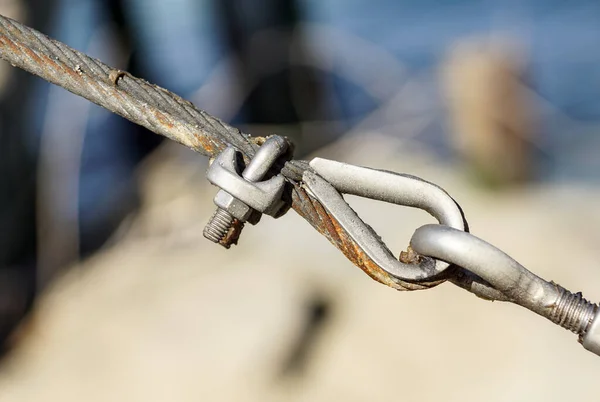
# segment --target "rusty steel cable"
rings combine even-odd
[[[158,134],[166,137],[212,159],[230,145],[240,151],[248,160],[254,156],[261,140],[250,136],[195,107],[192,103],[165,89],[123,71],[111,67],[39,32],[7,17],[0,15],[0,57],[13,65],[29,72],[107,109]],[[443,277],[423,282],[404,281],[390,275],[375,263],[348,234],[338,221],[328,213],[321,203],[307,193],[301,182],[303,172],[311,168],[306,161],[290,160],[280,169],[289,184],[286,194],[292,208],[341,251],[350,260],[376,281],[399,290],[413,290],[426,289],[452,278],[456,270],[447,270]]]
[[[346,166],[343,173],[336,162],[290,160],[274,166],[287,181],[283,198],[298,213],[368,275],[377,281],[399,290],[427,289],[447,280],[485,299],[510,301],[527,308],[576,333],[585,348],[600,356],[600,307],[582,297],[581,293],[572,293],[552,282],[548,282],[530,272],[502,251],[463,230],[468,228],[459,206],[440,188],[435,191],[439,197],[421,199],[422,191],[411,194],[395,194],[393,202],[402,205],[417,206],[431,213],[441,206],[443,211],[450,209],[458,221],[438,213],[439,221],[456,226],[426,225],[415,232],[407,252],[401,256],[402,275],[410,272],[411,264],[419,265],[423,258],[433,258],[435,266],[429,266],[432,275],[422,279],[391,274],[384,266],[398,262],[388,259],[382,266],[375,262],[382,255],[368,251],[370,242],[379,247],[386,247],[381,240],[349,207],[318,196],[323,193],[309,178],[319,178],[319,172],[328,178],[327,165],[334,166],[336,175],[323,182],[341,199],[340,193],[361,194],[370,198],[390,201],[387,189],[396,185],[386,184],[386,180],[408,180],[421,186],[420,179],[364,168],[357,169]],[[175,94],[122,71],[114,69],[92,58],[15,21],[0,15],[0,57],[13,65],[60,86],[134,122],[211,158],[215,157],[230,146],[241,152],[248,162],[252,159],[265,139],[252,137],[208,114]],[[359,174],[368,184],[366,189],[356,188]],[[239,231],[231,230],[231,236],[239,235]],[[371,172],[379,178],[373,181]]]

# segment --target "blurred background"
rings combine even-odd
[[[596,400],[600,360],[578,346],[574,336],[517,306],[486,302],[448,284],[427,291],[400,294],[370,280],[294,213],[246,228],[238,245],[228,252],[202,238],[202,228],[213,212],[212,198],[217,190],[205,181],[207,160],[61,89],[2,63],[0,69],[0,246],[0,401],[155,400],[303,401],[422,400],[427,401]],[[600,302],[600,5],[597,1],[249,0],[0,0],[0,11],[101,60],[175,92],[209,112],[253,135],[284,134],[295,141],[297,159],[319,156],[417,175],[442,186],[462,205],[472,232],[496,245],[541,276]],[[348,197],[361,216],[379,232],[395,253],[405,248],[414,229],[433,220],[421,212]]]

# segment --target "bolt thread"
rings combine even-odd
[[[223,209],[218,208],[211,218],[208,223],[205,227],[203,233],[204,237],[210,240],[215,243],[219,243],[225,238],[233,224],[235,219],[230,213]]]
[[[560,291],[560,296],[554,306],[550,316],[550,320],[566,329],[580,335],[584,335],[592,321],[599,306],[583,298],[581,292],[573,293],[557,285]]]

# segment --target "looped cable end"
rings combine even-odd
[[[356,213],[340,194],[344,193],[421,209],[431,214],[441,223],[463,231],[466,227],[465,220],[461,210],[453,199],[440,187],[416,177],[362,167],[319,158],[315,158],[309,164],[314,171],[307,170],[303,176],[304,185],[311,196],[317,199],[331,217],[335,219],[360,251],[391,277],[415,283],[436,280],[449,265],[442,261],[437,262],[429,258],[420,258],[415,262],[407,263],[396,259],[382,240]]]

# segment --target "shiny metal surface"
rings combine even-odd
[[[451,226],[460,231],[464,230],[466,226],[463,214],[456,202],[440,187],[416,177],[362,167],[315,157],[309,164],[316,173],[306,171],[303,176],[303,180],[308,190],[340,224],[366,255],[385,271],[397,278],[416,281],[428,279],[442,273],[450,264],[441,261],[437,262],[423,257],[418,263],[406,263],[397,260],[381,239],[356,213],[344,200],[341,193],[345,193],[401,205],[422,209],[434,216],[440,223]]]
[[[457,265],[479,276],[505,295],[509,301],[522,306],[585,338],[588,332],[592,331],[587,349],[600,355],[600,348],[598,348],[598,319],[593,317],[597,314],[598,306],[584,299],[580,293],[572,293],[552,282],[547,281],[535,275],[499,249],[472,234],[441,225],[426,225],[416,230],[411,240],[411,245],[417,253]]]
[[[255,225],[259,220],[262,213],[274,215],[283,207],[282,195],[285,181],[281,173],[265,181],[260,181],[274,164],[288,149],[288,142],[281,136],[270,136],[262,145],[240,176],[236,149],[230,146],[217,156],[207,171],[207,178],[209,182],[221,188],[213,200],[218,209],[205,227],[204,234],[206,238],[227,248],[232,244],[236,244],[245,221]]]
[[[600,356],[600,312],[597,312],[593,320],[582,339],[582,343],[583,347],[595,354]]]

